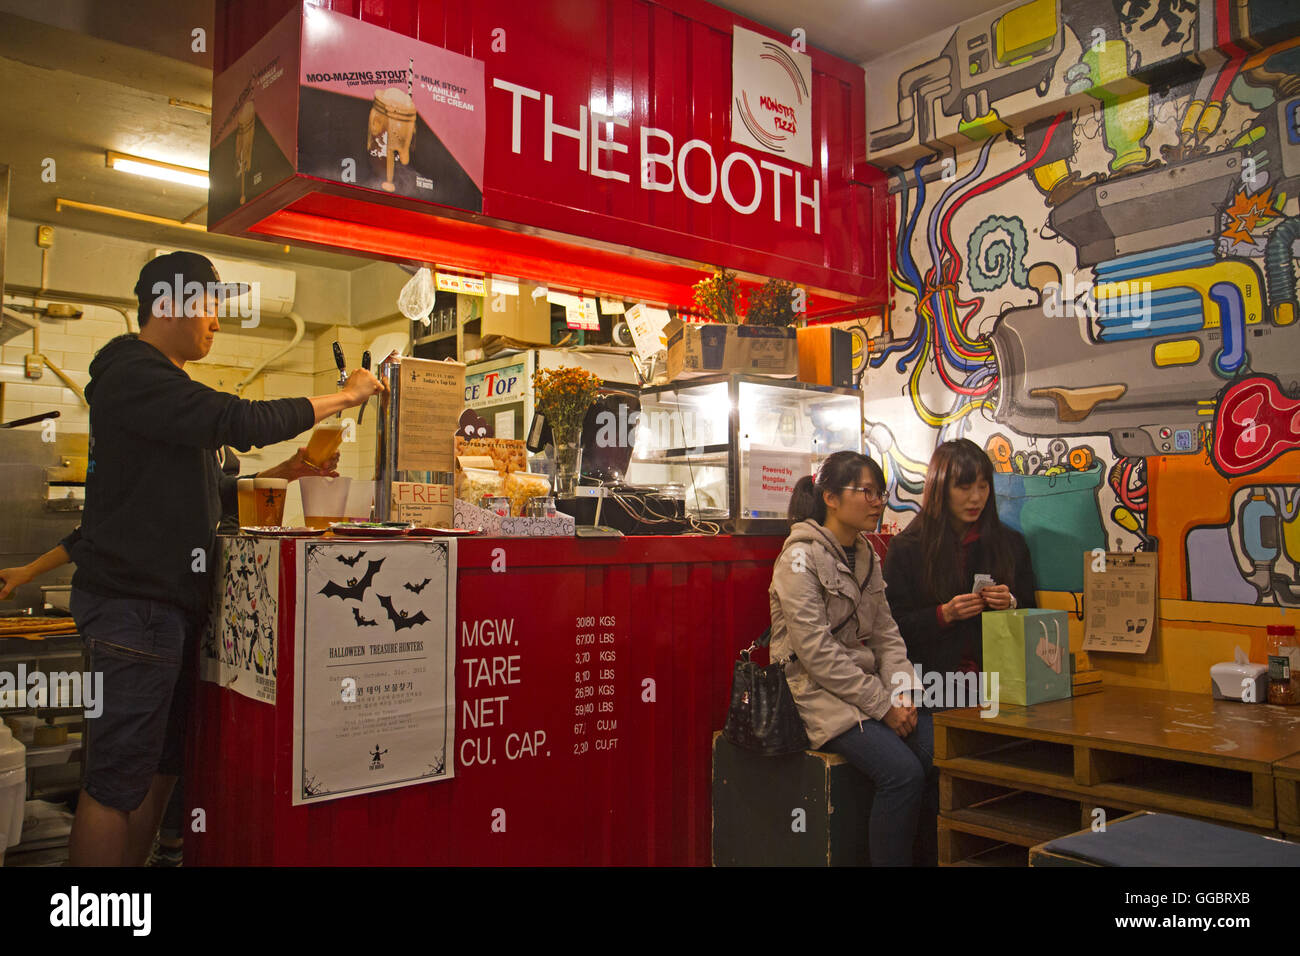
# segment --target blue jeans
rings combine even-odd
[[[937,822],[937,775],[933,767],[934,732],[931,713],[918,709],[916,727],[908,737],[901,738],[883,722],[867,720],[826,743],[821,749],[839,754],[872,781],[874,790],[869,826],[870,859],[873,866],[933,865]]]

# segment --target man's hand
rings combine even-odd
[[[357,369],[349,375],[341,391],[348,400],[348,407],[360,405],[372,396],[385,390],[386,386],[373,374],[369,371],[364,369]]]
[[[8,598],[15,589],[31,582],[36,576],[29,566],[0,569],[0,599]]]
[[[259,473],[259,477],[278,478],[292,481],[305,477],[338,477],[336,469],[340,456],[338,452],[320,468],[311,465],[305,458],[306,447],[302,447],[288,459]]]
[[[883,716],[882,721],[893,730],[901,739],[906,737],[916,728],[917,716],[915,707],[907,705],[903,706],[894,706]]]
[[[984,587],[978,592],[978,596],[983,602],[985,607],[990,610],[1002,610],[1009,609],[1012,605],[1012,596],[1008,585],[993,585]]]
[[[945,623],[950,624],[954,622],[971,618],[981,613],[985,608],[984,598],[979,594],[959,594],[940,607]]]

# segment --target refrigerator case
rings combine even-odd
[[[683,485],[688,515],[719,522],[732,533],[779,534],[786,532],[789,498],[798,477],[812,473],[829,454],[842,450],[863,451],[863,397],[859,389],[835,388],[748,374],[730,374],[643,389],[627,483],[638,486]]]

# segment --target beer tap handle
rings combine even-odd
[[[337,367],[339,371],[339,387],[342,388],[346,381],[346,365],[344,356],[340,345],[337,341],[332,344],[333,352]]]
[[[371,360],[370,352],[367,350],[362,352],[361,363],[361,367],[368,371],[370,370]],[[368,404],[368,398],[362,405],[357,417],[357,425],[359,426],[364,416],[365,411]]]

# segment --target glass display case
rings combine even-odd
[[[686,512],[702,519],[717,521],[734,533],[784,533],[790,493],[799,477],[813,473],[827,455],[840,450],[862,451],[863,400],[861,390],[826,387],[755,375],[733,374],[694,379],[641,390],[641,409],[627,481],[632,485],[664,488],[678,486],[684,491]]]

